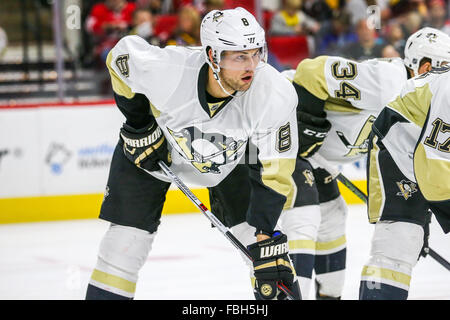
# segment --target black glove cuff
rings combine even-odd
[[[289,250],[288,246],[287,237],[286,235],[276,230],[271,238],[265,240],[259,241],[248,246],[248,251],[249,249],[251,255],[254,260],[269,259],[273,259],[273,258],[282,256],[287,254]]]
[[[131,133],[138,134],[147,133],[145,132],[151,131],[152,127],[155,125],[157,125],[156,120],[155,122],[154,117],[151,122],[146,125],[145,127],[138,129],[135,128],[126,123],[123,123],[123,130],[124,130]]]
[[[331,124],[326,118],[326,114],[327,113],[323,112],[323,117],[319,117],[302,111],[298,111],[297,114],[298,121],[303,123],[309,125],[322,129],[327,131],[331,129]]]
[[[266,235],[270,237],[272,237],[273,232],[268,232],[261,229],[257,229],[255,233],[253,234],[256,236],[260,234]]]

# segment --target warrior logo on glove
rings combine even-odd
[[[280,283],[287,288],[294,296],[301,297],[298,285],[295,281],[295,272],[291,264],[288,254],[289,250],[287,236],[277,230],[271,238],[257,242],[248,246],[249,251],[253,261],[254,273],[256,279],[255,284],[255,292],[261,299],[272,299],[283,300],[287,296],[277,288]]]
[[[289,249],[288,247],[288,243],[281,243],[283,244],[274,245],[276,246],[262,247],[261,250],[260,257],[263,258],[267,258],[278,255],[288,253]]]
[[[123,143],[123,150],[126,157],[137,166],[145,169],[151,171],[159,170],[158,160],[164,161],[168,165],[172,164],[170,154],[167,148],[167,142],[162,131],[154,120],[142,129],[136,129],[124,123],[120,133],[121,142]]]

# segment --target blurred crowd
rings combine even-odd
[[[412,33],[425,26],[434,27],[450,35],[449,0],[261,0],[260,4],[263,11],[265,20],[263,24],[268,37],[307,37],[309,56],[326,55],[338,55],[357,60],[379,57],[402,57],[406,40]],[[96,3],[91,7],[85,22],[85,32],[89,35],[92,45],[92,55],[98,63],[104,62],[109,51],[121,37],[130,34],[139,35],[150,43],[162,47],[169,45],[196,46],[200,44],[200,23],[203,17],[209,10],[224,9],[238,5],[245,7],[251,11],[256,9],[254,0],[243,1],[216,0],[105,0]],[[279,70],[288,67],[278,63],[276,56],[272,55],[271,60]]]

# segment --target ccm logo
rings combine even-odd
[[[266,247],[261,248],[261,258],[265,258],[282,254],[288,253],[289,248],[287,243],[282,243],[284,244],[279,244],[274,246]]]
[[[305,134],[310,136],[314,136],[318,138],[325,138],[327,136],[327,132],[318,132],[308,129],[306,129],[302,132]]]

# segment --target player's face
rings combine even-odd
[[[229,87],[224,89],[235,91],[244,91],[248,89],[253,81],[255,70],[258,65],[261,61],[261,49],[251,49],[253,50],[239,51],[225,51],[222,56],[220,66],[221,67],[220,76],[223,86]]]

